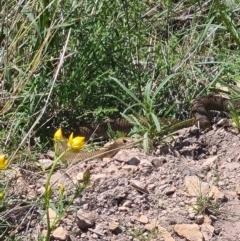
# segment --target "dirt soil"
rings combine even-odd
[[[204,133],[195,128],[187,128],[182,130],[178,136],[169,146],[159,146],[151,156],[147,155],[137,147],[119,151],[116,157],[93,160],[86,163],[81,163],[69,169],[56,171],[52,179],[53,189],[52,200],[53,204],[52,209],[53,215],[59,211],[55,209],[59,201],[58,186],[61,182],[65,187],[65,195],[70,198],[74,192],[76,183],[81,183],[83,172],[89,168],[91,175],[91,183],[83,193],[78,196],[57,225],[52,236],[52,240],[76,240],[123,241],[154,240],[176,241],[189,240],[198,241],[202,240],[221,241],[240,241],[240,135],[223,128],[215,128]],[[12,201],[2,217],[11,224],[12,228],[9,234],[17,240],[39,240],[39,234],[44,233],[44,210],[40,200],[46,178],[44,174],[40,175],[35,172],[22,169],[18,169],[14,174],[12,169],[7,175],[11,184],[11,189],[7,192],[7,197],[15,197],[17,201]],[[29,200],[25,202],[19,200]]]

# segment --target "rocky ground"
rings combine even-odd
[[[52,183],[54,187],[52,197],[53,206],[51,206],[50,215],[53,219],[59,212],[60,208],[56,208],[59,201],[59,197],[57,188],[60,183],[65,186],[65,194],[69,199],[73,194],[77,183],[82,183],[84,169],[89,169],[91,174],[91,184],[82,194],[78,196],[57,225],[52,234],[52,240],[69,240],[74,241],[78,240],[125,241],[142,241],[149,240],[180,241],[184,240],[197,241],[236,241],[240,240],[240,136],[235,133],[223,128],[214,128],[206,133],[200,132],[195,128],[188,128],[182,130],[177,138],[168,146],[159,146],[151,156],[146,155],[137,147],[119,151],[115,157],[81,163],[64,171],[60,169],[53,174]],[[10,235],[18,240],[39,240],[40,234],[44,232],[44,210],[41,204],[41,196],[44,190],[45,175],[30,171],[19,169],[12,175],[13,170],[6,172],[12,187],[7,196],[18,198],[18,205],[9,203],[9,208],[3,212],[3,218],[12,225]],[[29,201],[19,202],[20,199]]]

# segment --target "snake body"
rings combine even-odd
[[[62,158],[64,160],[78,161],[85,160],[89,160],[95,158],[111,157],[115,155],[120,149],[124,147],[131,146],[134,142],[132,138],[128,137],[121,137],[123,138],[119,138],[116,140],[111,144],[110,145],[99,150],[92,151],[88,152],[89,151],[83,151],[77,152],[70,150],[66,152]],[[55,145],[55,150],[57,155],[60,155],[63,151],[68,149],[67,142],[67,140],[62,140],[64,141],[58,142]]]
[[[220,96],[207,96],[205,97],[200,97],[194,100],[192,104],[191,111],[193,118],[189,120],[182,123],[182,122],[173,119],[159,118],[160,123],[168,125],[176,125],[176,128],[173,130],[177,130],[194,125],[194,124],[202,129],[210,128],[211,124],[211,118],[212,118],[210,110],[227,111],[229,104],[232,104],[236,109],[240,109],[240,104],[229,100]],[[120,131],[126,133],[130,132],[133,125],[125,119],[121,118],[116,118],[118,119],[108,121],[107,123],[96,124],[92,124],[88,126],[84,127],[79,127],[74,131],[78,135],[85,136],[85,139],[88,140],[92,137],[97,138],[102,137],[100,138],[107,139],[109,134],[107,132],[110,128],[114,131]],[[75,159],[82,160],[89,159],[95,157],[99,157],[99,158],[112,156],[116,154],[119,149],[124,147],[128,144],[134,141],[130,138],[125,137],[117,139],[113,144],[106,148],[102,150],[93,151],[89,152],[81,152],[77,153],[70,151],[64,155],[64,159],[70,160]],[[66,143],[62,143],[59,147],[58,153],[66,149]],[[140,123],[144,124],[144,120],[139,120]]]
[[[236,109],[240,109],[240,103],[230,101],[230,100],[220,96],[207,96],[205,97],[200,97],[194,100],[191,107],[191,111],[193,119],[186,121],[181,124],[179,120],[164,118],[159,118],[159,122],[163,124],[170,125],[174,125],[179,123],[177,129],[181,129],[185,127],[189,127],[193,125],[200,126],[201,129],[205,129],[211,126],[211,122],[212,116],[210,110],[228,111],[228,105],[231,103]],[[116,118],[118,119],[110,120],[105,123],[96,124],[92,124],[88,126],[75,128],[74,131],[77,135],[85,136],[85,139],[88,140],[92,137],[97,138],[101,137],[104,139],[108,139],[108,132],[109,128],[114,131],[118,131],[126,133],[129,133],[133,125],[125,119],[121,118]],[[144,124],[144,120],[139,120],[140,124]]]

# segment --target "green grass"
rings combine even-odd
[[[11,161],[20,153],[35,152],[39,147],[43,149],[51,141],[53,134],[60,124],[67,128],[117,117],[123,112],[127,118],[135,113],[142,113],[146,118],[147,125],[143,128],[137,124],[137,118],[133,118],[139,134],[152,137],[163,127],[155,117],[168,117],[184,120],[190,117],[189,111],[192,100],[198,96],[210,93],[218,83],[229,88],[229,96],[235,99],[239,99],[239,90],[235,90],[232,83],[240,79],[239,28],[239,1],[231,2],[186,0],[178,1],[169,0],[165,1],[106,1],[73,1],[69,0],[41,1],[27,0],[22,3],[8,0],[0,3],[0,79],[1,83],[0,106],[0,140],[1,150],[9,155]],[[28,159],[28,154],[22,157]],[[237,123],[239,118],[234,116]],[[148,143],[144,144],[147,150]],[[128,105],[126,113],[126,102]]]

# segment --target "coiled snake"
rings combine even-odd
[[[194,100],[192,104],[191,111],[193,119],[178,125],[177,129],[181,129],[185,127],[189,127],[194,124],[202,129],[205,129],[211,127],[211,115],[210,110],[228,111],[228,107],[230,103],[237,109],[239,109],[240,104],[236,102],[236,103],[229,100],[220,96],[207,96],[205,97],[200,97]],[[85,136],[85,140],[89,140],[92,136],[97,137],[108,138],[108,132],[109,127],[114,131],[120,131],[126,133],[130,131],[133,126],[126,120],[122,118],[117,118],[106,123],[96,124],[92,124],[86,127],[81,127],[77,128],[75,134]],[[134,144],[133,138],[125,137],[116,140],[113,144],[109,146],[104,149],[95,151],[87,152],[81,152],[77,153],[70,151],[64,155],[64,159],[69,160],[75,159],[80,160],[90,159],[96,157],[107,157],[115,155],[118,151],[118,150],[127,145]],[[173,125],[180,122],[177,120],[171,120],[167,119],[159,118],[160,123],[165,123]],[[66,149],[66,143],[62,143],[58,148],[58,153],[60,153]]]

